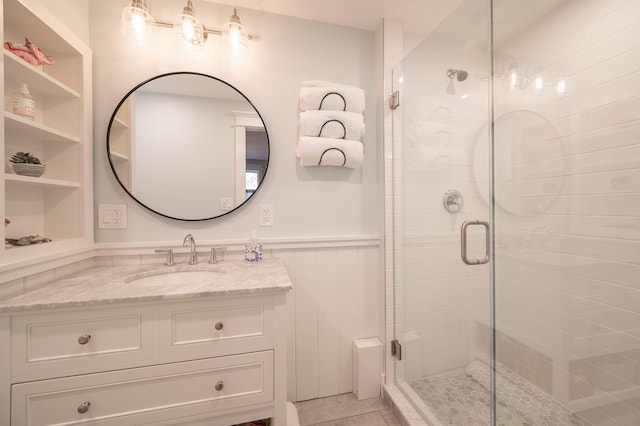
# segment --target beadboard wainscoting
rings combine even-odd
[[[288,342],[288,401],[300,401],[352,392],[352,346],[355,339],[379,337],[383,341],[383,310],[384,296],[382,280],[383,269],[380,236],[356,236],[352,237],[293,238],[265,239],[263,258],[281,258],[293,284],[293,290],[287,294],[289,318],[287,332]],[[117,266],[165,262],[166,254],[155,254],[155,249],[170,248],[174,249],[176,263],[187,263],[189,248],[181,247],[179,241],[158,242],[98,244],[86,253],[69,258],[70,264],[57,264],[50,269],[11,280],[0,285],[0,297],[6,297],[44,286],[48,282],[93,266]],[[223,257],[229,260],[243,258],[244,241],[197,241],[200,262],[207,262],[211,247],[228,247]]]

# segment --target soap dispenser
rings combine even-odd
[[[256,230],[251,231],[251,236],[249,240],[245,245],[245,260],[253,263],[258,262],[262,260],[262,245],[261,241],[257,237]]]
[[[26,83],[20,85],[19,91],[13,94],[12,99],[12,112],[17,115],[18,115],[34,120],[35,118],[35,101],[31,96],[28,87]]]

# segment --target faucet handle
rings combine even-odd
[[[224,256],[223,253],[226,249],[227,251],[227,247],[212,247],[211,249],[209,261],[208,263],[212,264],[222,260]],[[220,253],[221,259],[219,260],[217,256],[218,254],[218,250]]]
[[[171,266],[175,264],[173,254],[173,250],[171,249],[157,249],[156,248],[155,253],[167,253],[167,257],[165,263],[166,265]]]

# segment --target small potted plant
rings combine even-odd
[[[40,177],[44,173],[45,169],[45,165],[36,157],[29,153],[22,152],[18,152],[11,157],[10,161],[14,170],[16,174],[21,175],[35,177]]]

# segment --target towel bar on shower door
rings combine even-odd
[[[490,258],[489,256],[490,246],[489,223],[485,221],[475,220],[468,220],[462,223],[461,230],[461,257],[464,263],[470,265],[475,265],[484,264],[488,263]],[[481,225],[485,227],[485,254],[484,258],[480,259],[469,259],[467,256],[467,228],[473,225]]]

